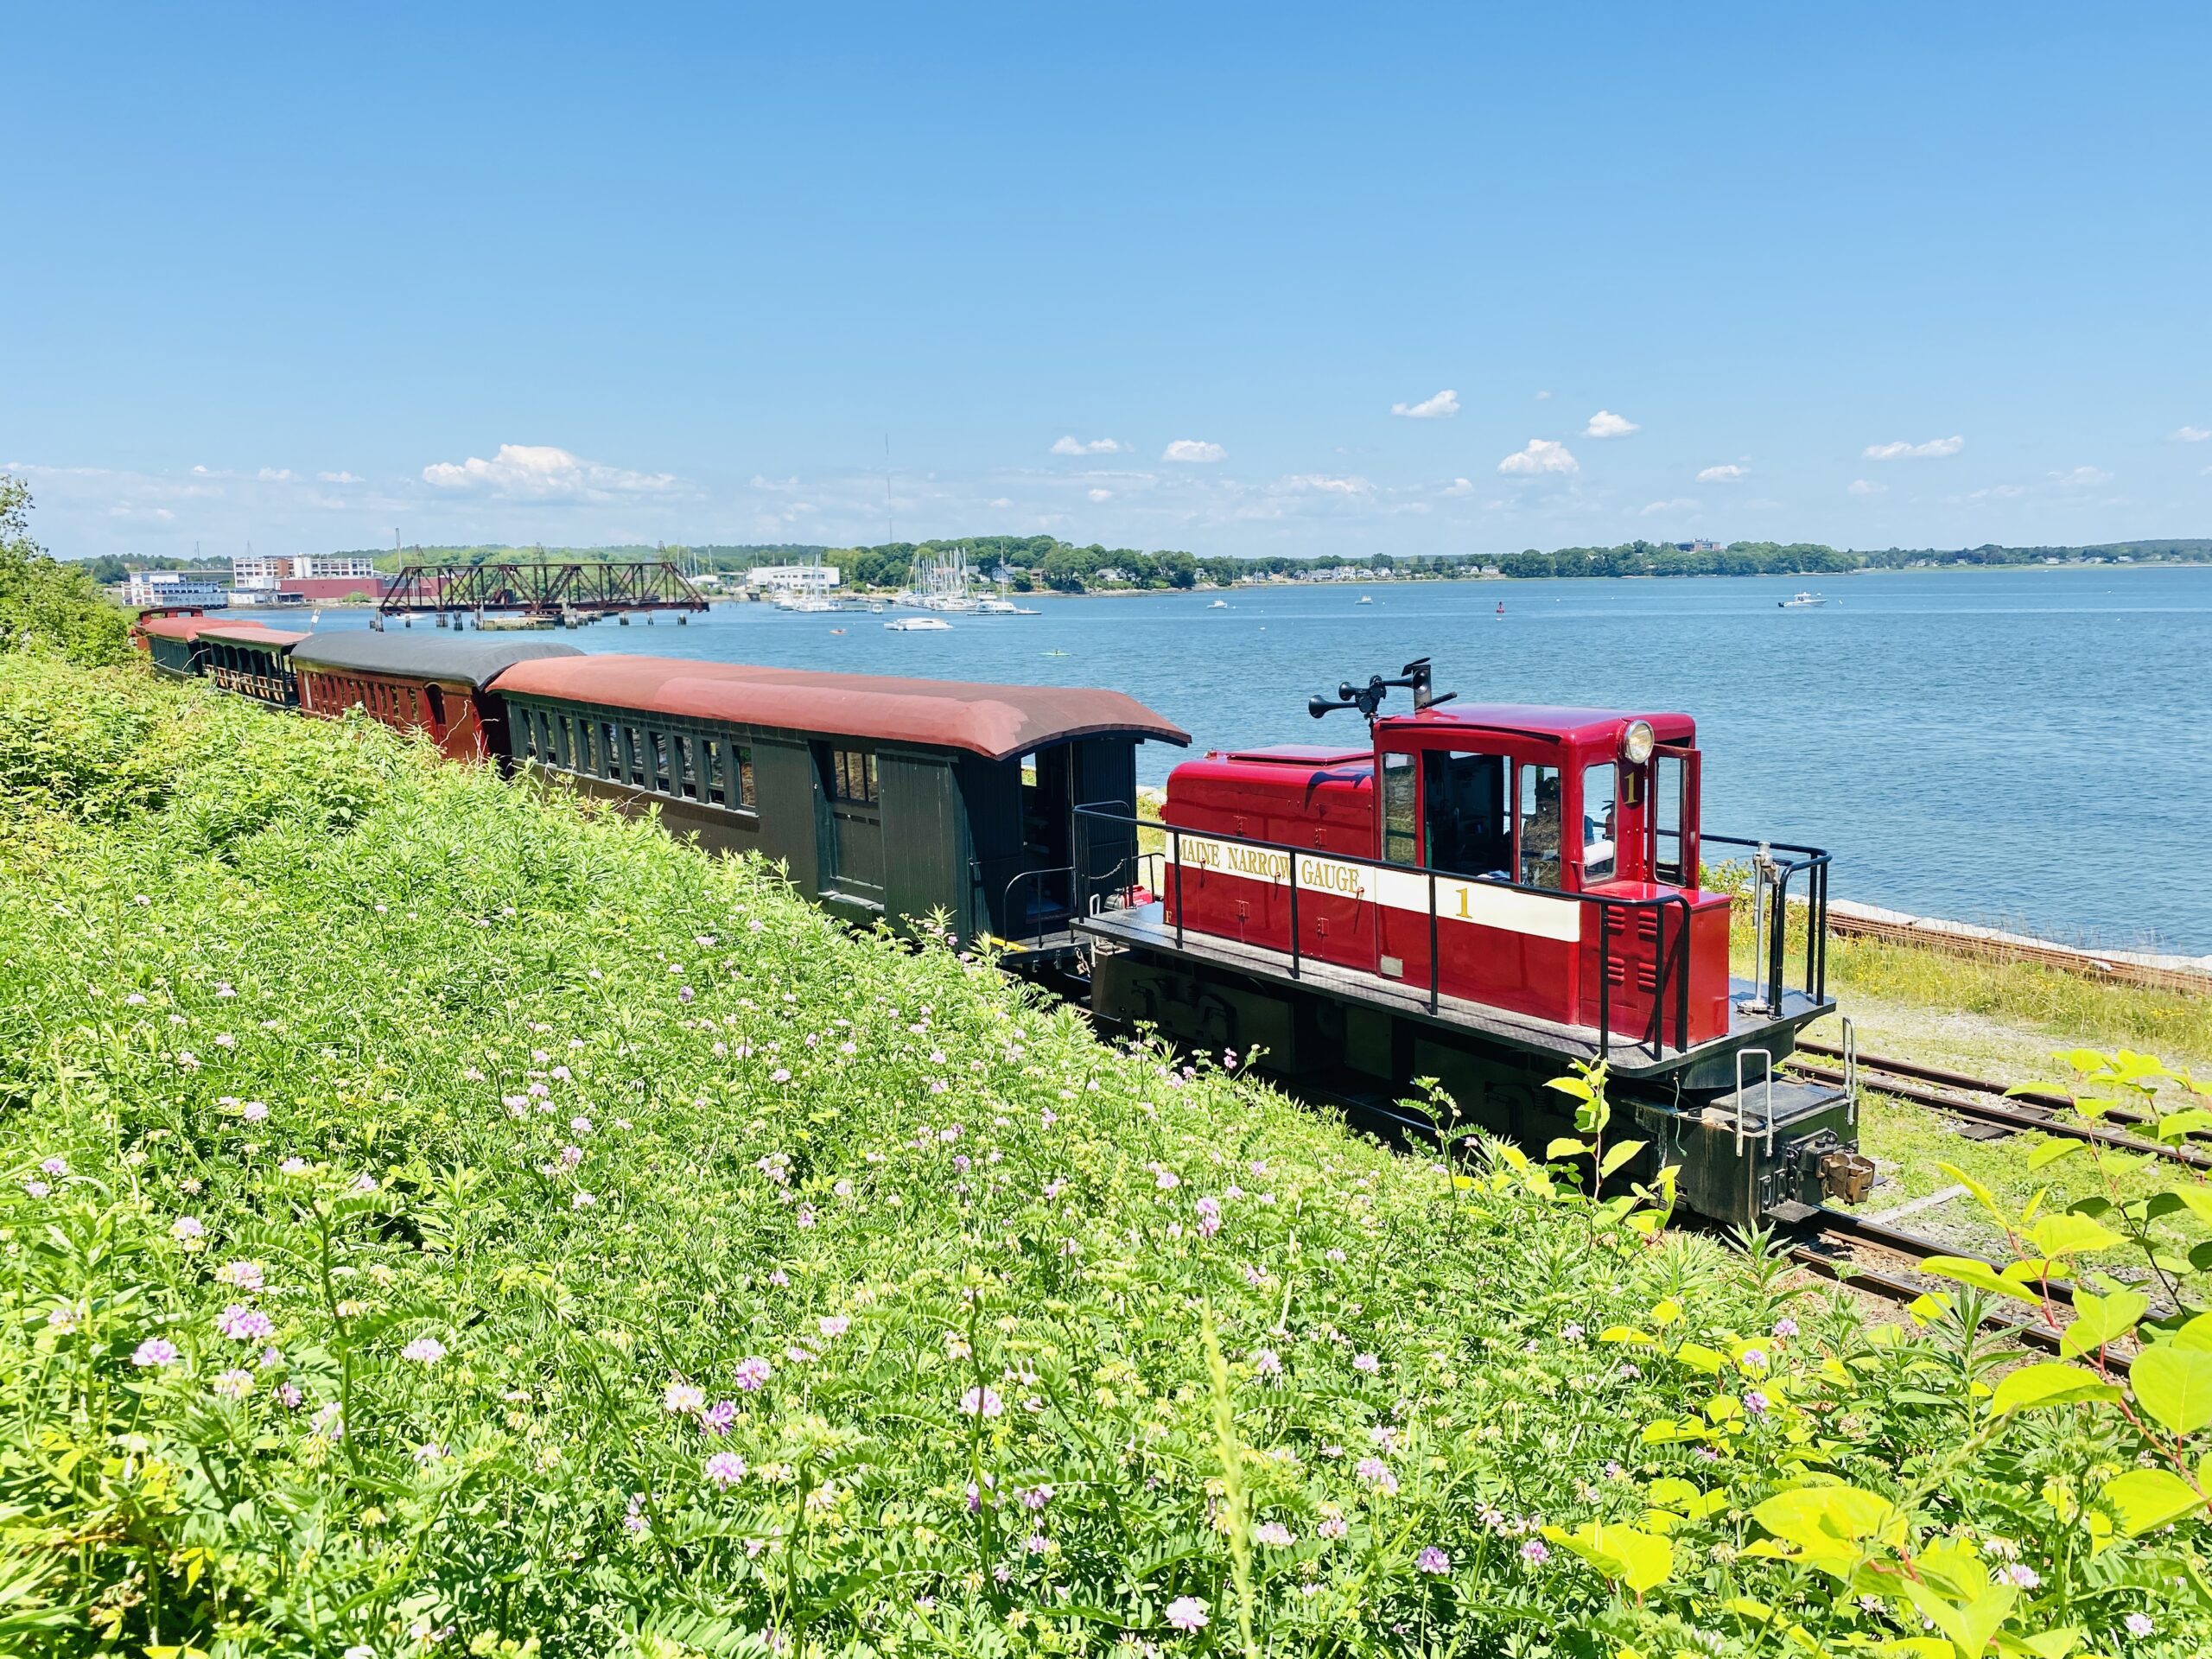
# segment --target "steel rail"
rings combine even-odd
[[[2077,1110],[2075,1098],[2063,1091],[2031,1085],[2015,1087],[1948,1069],[1891,1057],[1862,1057],[1861,1063],[1876,1070],[1942,1086],[1951,1087],[2020,1101],[2056,1110]],[[2102,1115],[2116,1121],[2137,1124],[2156,1122],[2158,1115],[2120,1103],[2107,1104]],[[1801,1040],[1796,1046],[1802,1051],[1834,1058],[1844,1058],[1841,1048],[1816,1041]]]
[[[1909,1305],[1936,1290],[1955,1295],[1956,1281],[1925,1285],[1822,1250],[1821,1243],[1878,1249],[1916,1263],[1937,1255],[1978,1261],[1995,1270],[2000,1266],[1975,1253],[1824,1206],[1810,1224],[1814,1234],[1789,1246],[1791,1259],[1806,1268],[1845,1287],[1868,1290],[1890,1300]],[[1993,1308],[1984,1315],[1982,1322],[2042,1351],[2062,1354],[2063,1331]],[[2053,1303],[2072,1307],[2073,1286],[2055,1280],[2030,1286]],[[2104,1358],[2108,1370],[2124,1376],[2129,1371],[2127,1357],[2107,1349]]]
[[[2056,1109],[2071,1109],[2075,1104],[2071,1096],[2058,1091],[2031,1087],[2014,1088],[1953,1070],[1900,1058],[1859,1053],[1860,1065],[1936,1084],[2009,1097]],[[1815,1040],[1801,1039],[1796,1046],[1800,1051],[1840,1060],[1844,1058],[1842,1048]]]
[[[2033,1131],[2161,1158],[2198,1169],[2212,1169],[2212,1153],[2159,1142],[2142,1136],[1949,1092],[1940,1092],[1907,1079],[1886,1075],[1880,1064],[1862,1054],[1858,1059],[1858,1079],[1861,1087],[1962,1117],[2020,1131]],[[1793,1059],[1791,1067],[1815,1080],[1840,1084],[1846,1077],[1841,1069]]]

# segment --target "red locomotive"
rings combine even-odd
[[[1685,715],[1495,704],[1445,709],[1426,660],[1308,706],[1317,717],[1343,708],[1368,716],[1366,746],[1217,751],[1173,771],[1161,818],[1167,830],[1153,885],[1077,925],[1093,944],[1093,1002],[1098,1014],[1212,1047],[1262,1047],[1263,1065],[1355,1098],[1432,1076],[1478,1121],[1532,1146],[1572,1130],[1563,1098],[1541,1086],[1573,1060],[1604,1058],[1662,1162],[1680,1166],[1685,1201],[1705,1214],[1746,1223],[1857,1189],[1871,1171],[1849,1151],[1850,1092],[1775,1078],[1800,1028],[1835,1008],[1824,990],[1825,853],[1760,844],[1755,854],[1763,957],[1747,980],[1731,977],[1728,896],[1701,885],[1700,781],[1694,721]],[[1792,918],[1807,939],[1802,983],[1789,983],[1783,948]],[[1381,703],[1397,687],[1413,692],[1413,713],[1385,716]]]

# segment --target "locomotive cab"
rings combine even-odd
[[[1681,1015],[1680,1036],[1693,1044],[1721,1036],[1730,1026],[1726,895],[1700,891],[1699,755],[1689,715],[1493,704],[1377,718],[1372,728],[1380,801],[1374,854],[1387,865],[1417,867],[1487,887],[1580,900],[1549,907],[1566,953],[1526,946],[1518,964],[1455,959],[1451,939],[1439,938],[1440,970],[1446,978],[1478,983],[1487,1000],[1565,1024],[1636,1030]],[[1452,884],[1441,919],[1479,925],[1487,912],[1500,930],[1544,911]],[[1426,961],[1426,920],[1384,909],[1385,956]],[[1657,1008],[1656,1000],[1675,970],[1684,978],[1675,1010]],[[1514,983],[1507,968],[1517,965],[1525,977]]]

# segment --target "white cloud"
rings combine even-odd
[[[1591,417],[1585,429],[1584,436],[1600,439],[1628,436],[1641,429],[1639,424],[1602,409]]]
[[[1281,480],[1280,487],[1294,492],[1307,492],[1355,496],[1370,493],[1373,486],[1366,479],[1357,477],[1338,477],[1318,474],[1291,475]]]
[[[1079,455],[1122,453],[1125,446],[1110,438],[1099,438],[1085,442],[1069,435],[1061,437],[1052,445],[1050,454],[1067,455]]]
[[[347,471],[321,472],[317,474],[317,479],[321,482],[332,484],[359,484],[365,480]]]
[[[1456,477],[1452,483],[1442,490],[1441,494],[1449,497],[1463,497],[1471,495],[1475,488],[1468,479],[1462,477]]]
[[[2064,473],[2052,473],[2050,476],[2063,486],[2077,488],[2094,487],[2111,481],[2114,474],[2092,466],[2078,466]]]
[[[1549,390],[1539,390],[1534,395],[1536,401],[1548,401],[1552,397],[1553,394]]]
[[[257,474],[257,481],[266,482],[287,482],[291,480],[293,475],[289,469],[262,467]]]
[[[756,489],[780,493],[796,492],[799,487],[800,482],[796,475],[779,480],[772,480],[757,473],[751,480],[751,486]]]
[[[1863,452],[1864,458],[1884,461],[1912,458],[1939,458],[1955,455],[1963,448],[1965,441],[1962,436],[1955,435],[1916,444],[1903,441],[1868,446]]]
[[[1739,480],[1749,475],[1749,468],[1737,464],[1719,464],[1702,469],[1695,477],[1699,482],[1727,482]]]
[[[2174,440],[2185,442],[2196,443],[2212,440],[2212,429],[2202,428],[2192,425],[2185,424],[2177,429],[2171,435]]]
[[[1888,486],[1862,478],[1853,480],[1847,487],[1849,493],[1859,496],[1869,496],[1886,492]]]
[[[1221,445],[1211,442],[1188,439],[1179,439],[1168,443],[1162,454],[1163,461],[1203,463],[1217,462],[1225,458],[1225,450]]]
[[[673,474],[642,474],[588,461],[556,446],[502,444],[491,461],[472,456],[461,463],[437,462],[423,468],[423,481],[438,489],[484,494],[504,499],[602,501],[619,494],[663,493],[677,483]]]
[[[1415,404],[1396,403],[1392,405],[1391,411],[1395,416],[1415,419],[1443,418],[1456,416],[1460,410],[1460,405],[1455,389],[1444,389],[1427,398]]]
[[[1694,499],[1681,498],[1651,502],[1640,510],[1640,516],[1649,516],[1660,513],[1681,513],[1696,511],[1700,504]]]
[[[1087,492],[1088,499],[1094,503],[1102,503],[1113,498],[1114,493],[1111,489],[1102,487],[1093,487]]]
[[[1986,499],[2007,499],[2018,498],[2027,493],[2026,487],[2014,483],[1982,488],[1969,493],[1966,499],[1969,500],[1980,500]]]
[[[1573,474],[1580,471],[1579,464],[1561,442],[1532,438],[1524,449],[1507,456],[1497,465],[1498,473],[1511,475],[1532,475],[1546,474]]]

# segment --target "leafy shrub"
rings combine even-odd
[[[21,480],[0,473],[0,651],[30,649],[57,652],[80,664],[116,664],[130,656],[129,617],[106,599],[83,566],[61,563],[47,556],[29,537],[29,492]]]
[[[2005,1351],[1972,1318],[1980,1291],[1927,1304],[1923,1331],[1790,1285],[1779,1257],[1659,1230],[1647,1194],[1586,1199],[1567,1168],[1485,1144],[1463,1166],[1392,1154],[1211,1061],[1097,1042],[1084,1023],[957,954],[842,933],[756,862],[714,862],[639,825],[433,760],[375,731],[287,721],[194,692],[57,672],[57,692],[11,703],[31,723],[86,709],[162,742],[128,813],[19,804],[0,851],[0,1628],[14,1651],[245,1655],[1277,1652],[1660,1655],[2197,1652],[2212,1627],[2202,1510],[2149,1519],[2127,1483],[2153,1469],[2122,1395],[1998,1413]],[[219,821],[216,799],[253,779],[300,774],[314,785]],[[1604,1077],[1580,1078],[1580,1157],[1605,1160]]]

